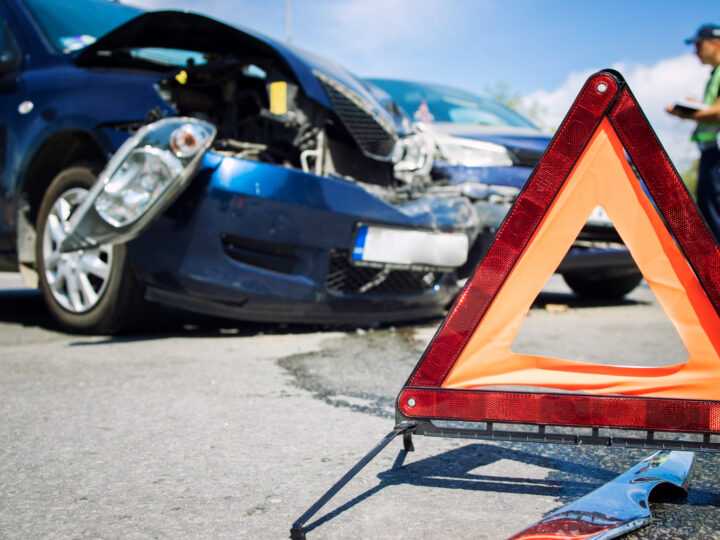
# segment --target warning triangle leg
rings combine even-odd
[[[304,540],[306,537],[304,527],[308,520],[313,516],[355,476],[387,446],[394,439],[399,435],[403,435],[405,446],[405,450],[409,451],[407,447],[407,441],[410,440],[410,446],[412,446],[411,439],[405,438],[411,434],[415,427],[413,422],[396,425],[393,431],[388,434],[349,471],[319,499],[299,518],[292,524],[291,533],[291,540]]]

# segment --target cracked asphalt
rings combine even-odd
[[[298,326],[256,325],[168,313],[143,335],[119,337],[69,335],[58,330],[49,318],[37,293],[22,288],[15,276],[0,273],[0,538],[288,538],[291,523],[393,427],[394,399],[441,321],[390,327],[337,330]],[[471,441],[414,437],[416,451],[405,455],[400,441],[395,441],[308,523],[308,538],[505,538],[607,482],[650,453],[645,450]],[[603,362],[651,365],[675,363],[688,355],[647,286],[636,289],[625,302],[603,305],[580,302],[554,277],[536,302],[513,345],[513,350]],[[666,497],[651,505],[656,521],[626,538],[720,538],[720,493],[716,456],[699,453],[690,491],[686,498]]]

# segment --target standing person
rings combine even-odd
[[[695,43],[696,53],[702,64],[712,65],[713,70],[705,90],[703,102],[704,106],[701,110],[689,110],[670,105],[666,109],[670,114],[697,122],[697,126],[691,140],[697,143],[701,153],[698,178],[697,199],[699,209],[713,233],[717,242],[720,237],[720,153],[718,137],[720,136],[720,66],[720,26],[712,24],[700,26],[695,36],[685,40],[687,44]]]

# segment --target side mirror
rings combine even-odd
[[[22,61],[22,53],[18,43],[11,31],[7,22],[5,20],[2,25],[2,32],[0,36],[0,44],[2,48],[0,50],[0,77],[19,71]]]

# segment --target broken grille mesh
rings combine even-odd
[[[360,147],[366,152],[377,156],[386,157],[393,151],[395,140],[394,136],[386,131],[371,115],[364,111],[339,91],[322,79],[319,79],[331,102],[336,112]]]
[[[434,272],[375,268],[354,266],[349,261],[349,253],[345,251],[335,251],[331,252],[326,284],[328,291],[344,294],[390,295],[401,294],[418,294],[432,289],[439,280],[440,276]]]

